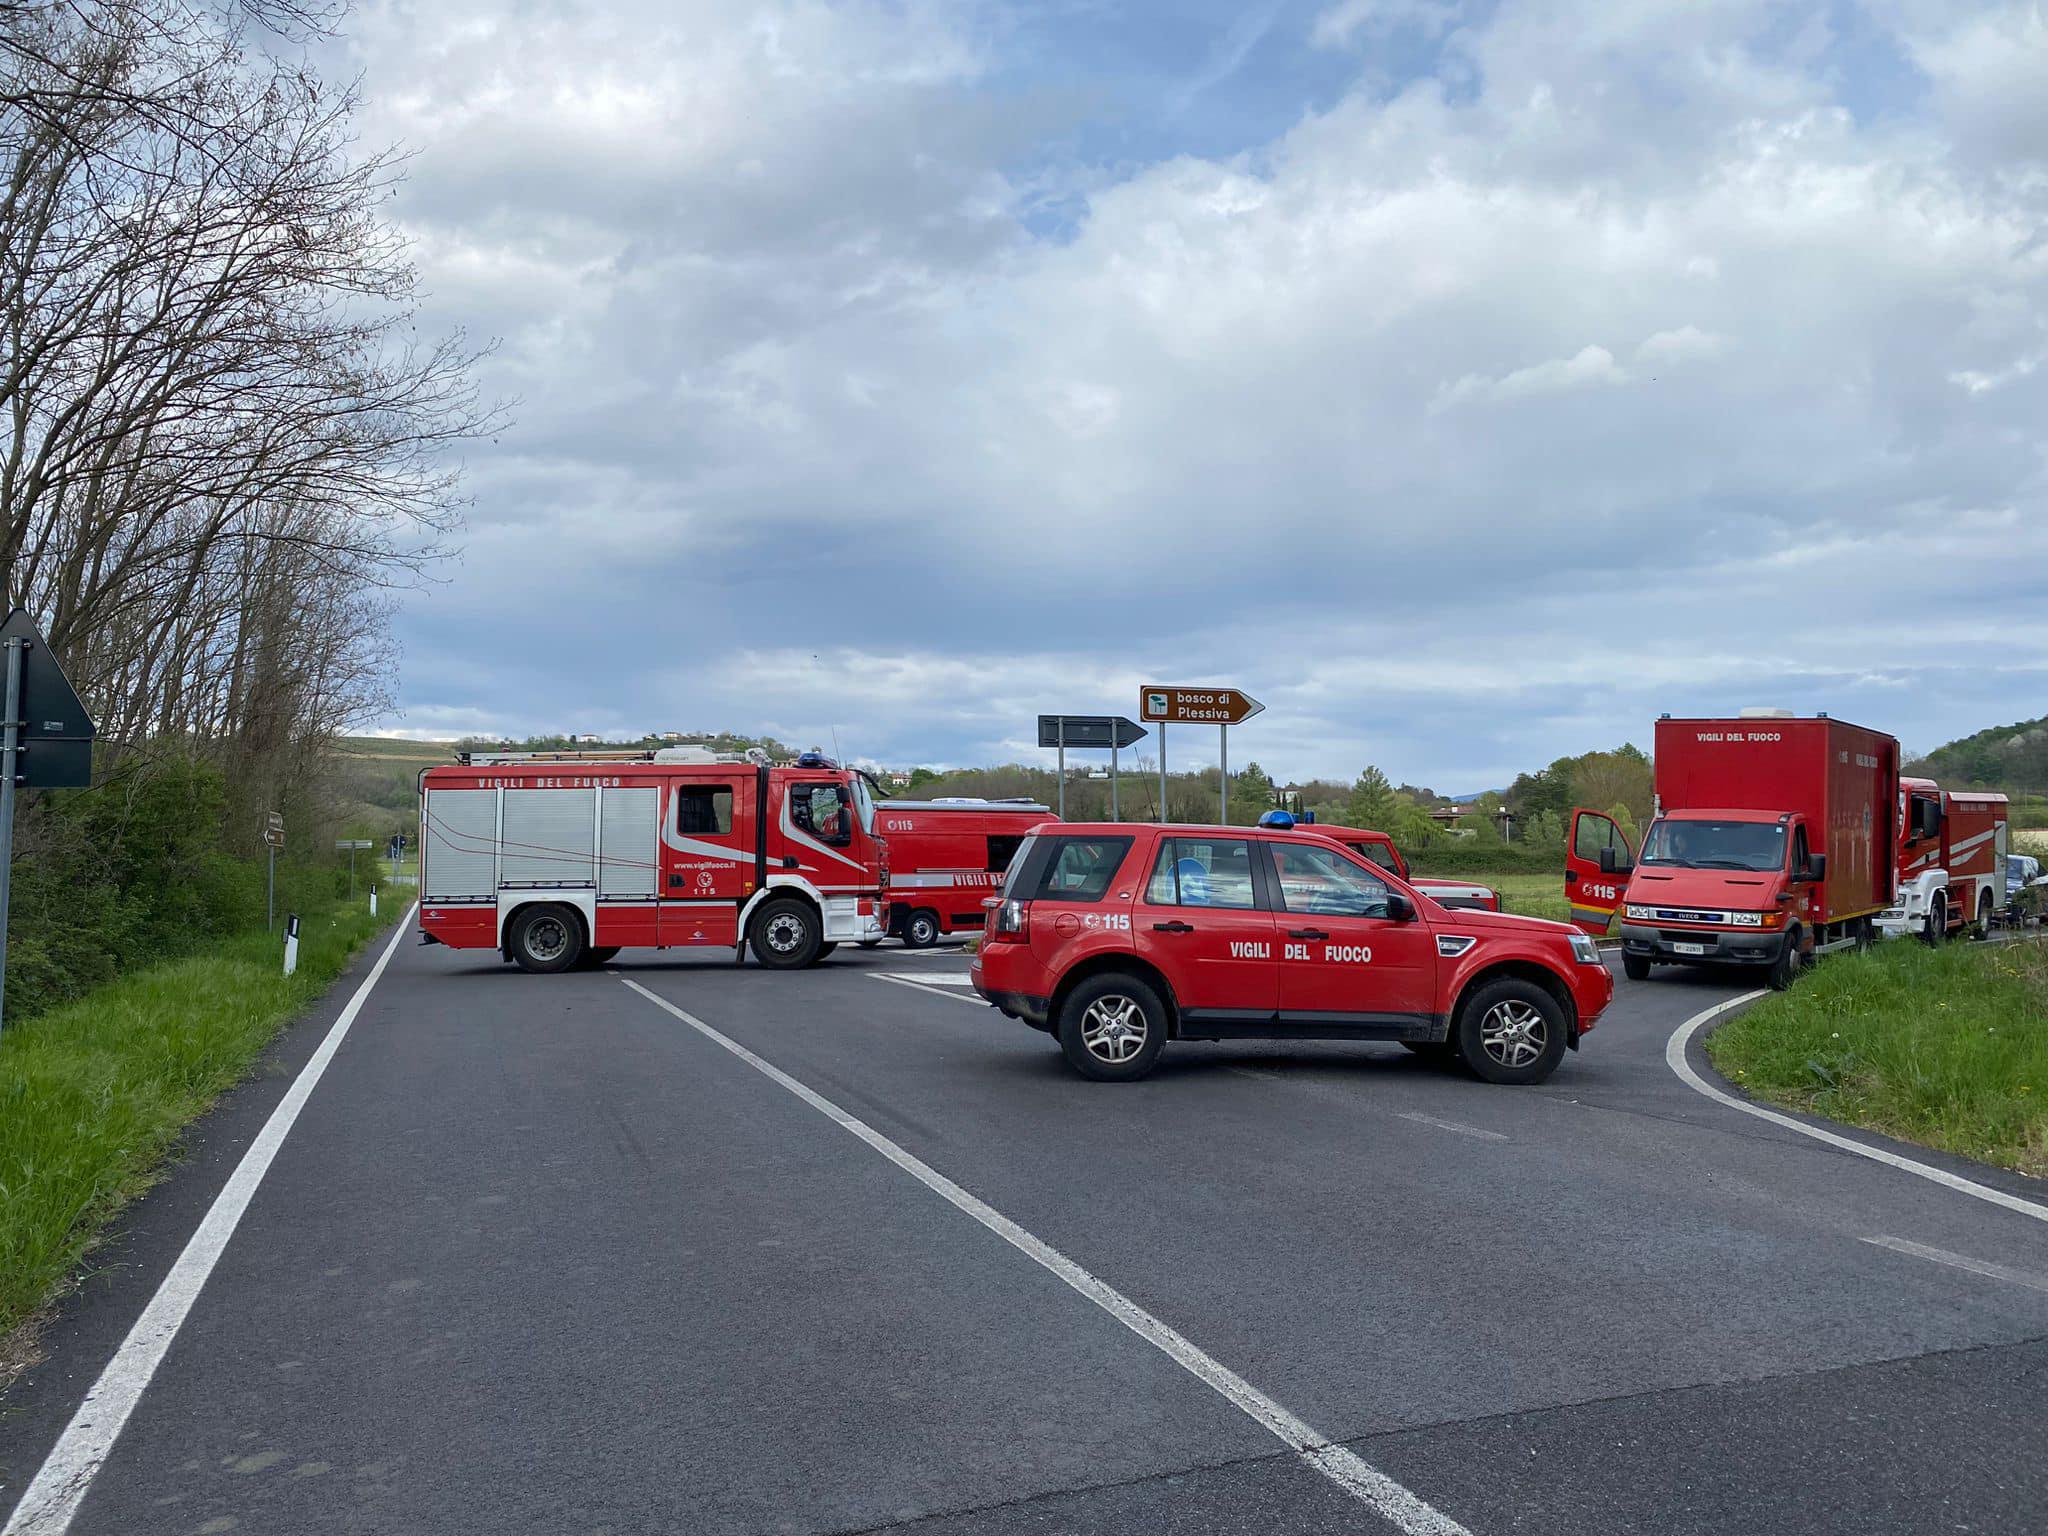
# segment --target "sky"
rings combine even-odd
[[[413,158],[391,213],[411,238],[429,297],[419,325],[497,341],[481,379],[514,423],[465,455],[471,506],[462,556],[399,605],[400,707],[382,726],[412,736],[732,729],[893,766],[1032,761],[1039,712],[1133,714],[1144,683],[1238,685],[1268,706],[1230,745],[1280,779],[1353,776],[1363,764],[1452,793],[1497,786],[1560,755],[1648,739],[1655,715],[1818,709],[1893,731],[1913,750],[2048,709],[2048,5],[1957,0],[850,0],[369,0],[347,21],[346,66],[363,77],[366,142],[400,141]],[[1215,733],[1182,727],[1168,741],[1174,767],[1215,761]]]

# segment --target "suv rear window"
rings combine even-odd
[[[1132,845],[1131,837],[1052,836],[1028,837],[1019,857],[1013,861],[1002,894],[1007,899],[1089,903],[1101,901]]]

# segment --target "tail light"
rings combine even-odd
[[[1006,942],[1029,942],[1029,902],[1009,898],[996,904],[993,921],[988,929],[992,940]]]

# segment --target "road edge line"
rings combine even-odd
[[[418,904],[414,901],[399,920],[381,955],[248,1147],[149,1302],[78,1407],[0,1531],[0,1536],[63,1536],[203,1288],[296,1119],[407,931]]]
[[[1665,1053],[1667,1065],[1686,1084],[1700,1094],[1726,1106],[1819,1141],[2041,1221],[2048,1222],[2048,1207],[1922,1162],[1865,1143],[1727,1093],[1706,1081],[1687,1060],[1687,1046],[1702,1028],[1725,1013],[1768,995],[1765,989],[1756,989],[1708,1008],[1683,1021],[1668,1038]]]
[[[1410,1536],[1471,1536],[1467,1529],[1343,1445],[1329,1439],[1120,1292],[881,1133],[744,1046],[634,980],[621,976],[623,984],[727,1051],[859,1139],[969,1217],[1025,1255],[1207,1385],[1291,1449],[1305,1463]]]

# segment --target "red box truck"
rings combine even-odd
[[[921,801],[890,799],[878,803],[878,832],[887,839],[891,873],[886,930],[912,948],[929,948],[944,934],[982,930],[984,900],[994,895],[1016,849],[1034,826],[1057,819],[1047,806],[1027,800],[995,800],[963,797]]]
[[[1893,736],[1834,719],[1757,710],[1733,719],[1659,719],[1654,744],[1655,815],[1638,857],[1612,819],[1592,809],[1575,810],[1567,852],[1567,889],[1577,924],[1603,931],[1618,904],[1625,971],[1633,979],[1646,978],[1654,964],[1741,964],[1765,968],[1772,987],[1787,987],[1800,968],[1822,952],[1871,942],[1875,918],[1892,904],[1896,883],[1900,750]]]

